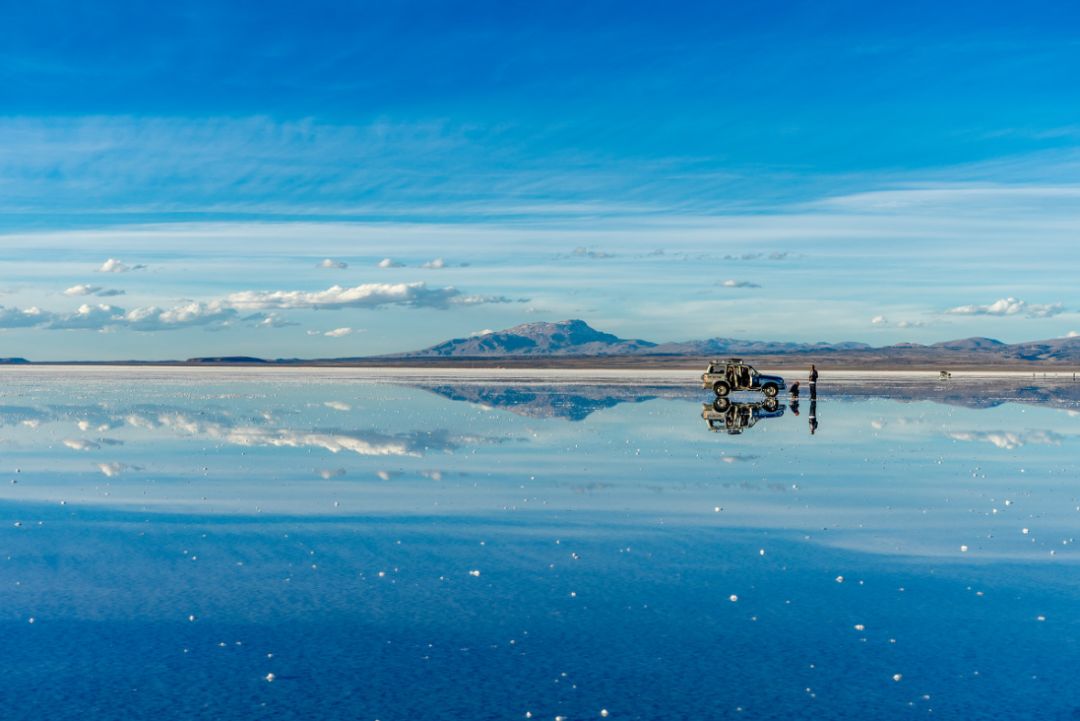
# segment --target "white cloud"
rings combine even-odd
[[[902,328],[914,328],[923,327],[927,324],[922,321],[903,320],[897,323],[897,327]]]
[[[404,267],[404,264],[396,261],[390,258],[383,258],[377,265],[378,267],[383,269],[396,268]]]
[[[85,296],[113,297],[126,294],[124,290],[107,289],[100,286],[85,284],[78,284],[65,289],[64,294],[70,297]]]
[[[749,281],[740,281],[732,279],[728,279],[723,281],[720,285],[727,288],[761,288],[759,284]]]
[[[356,332],[353,328],[347,327],[341,327],[325,332],[323,335],[327,337],[336,338],[344,337],[352,334]]]
[[[888,321],[885,316],[881,315],[877,315],[870,320],[871,324],[876,325],[887,325]]]
[[[1030,318],[1042,318],[1051,317],[1065,311],[1062,303],[1043,304],[1034,304],[1012,297],[1006,297],[998,300],[988,305],[968,305],[960,306],[949,309],[945,313],[955,315],[980,315],[1003,316],[1023,315]]]
[[[1053,431],[1045,430],[1032,430],[1023,432],[1011,431],[954,431],[947,434],[949,438],[960,441],[973,442],[987,442],[1001,449],[1010,450],[1027,445],[1060,445],[1065,437]]]
[[[349,267],[348,263],[327,258],[317,264],[317,267],[325,269],[345,269]]]
[[[142,270],[147,267],[141,264],[130,266],[114,258],[109,258],[98,268],[97,272],[104,273],[122,273],[131,271]]]
[[[84,451],[99,449],[100,445],[92,441],[81,439],[65,439],[61,442],[67,447],[73,450]]]
[[[460,295],[460,291],[452,287],[430,288],[422,282],[392,284],[382,283],[365,284],[349,288],[335,285],[324,291],[247,291],[230,294],[227,298],[228,304],[236,308],[256,310],[261,309],[316,308],[321,309],[356,308],[373,308],[386,305],[397,305],[423,307],[445,307]]]
[[[96,464],[101,473],[102,473],[108,477],[115,477],[121,474],[127,467],[125,464],[114,462],[110,463],[102,463]]]
[[[25,309],[13,308],[6,308],[0,305],[0,329],[35,327],[47,322],[54,317],[52,313],[33,307]]]
[[[445,261],[441,258],[437,258],[425,263],[420,267],[430,269],[441,269],[445,267]]]
[[[775,261],[784,260],[791,256],[789,252],[774,251],[769,253],[757,252],[738,254],[728,254],[723,256],[723,260],[734,261],[744,261],[764,259]]]
[[[255,328],[277,328],[300,325],[298,323],[290,321],[277,312],[263,313],[259,312],[243,317],[241,320]]]
[[[51,314],[46,327],[51,329],[68,330],[101,330],[123,317],[124,309],[105,304],[94,305],[82,304],[74,313],[66,314]]]
[[[488,335],[495,333],[495,331],[491,329],[484,329],[482,330],[473,332],[469,334],[469,337],[480,337]]]
[[[221,301],[201,302],[193,301],[168,309],[164,309],[153,306],[135,309],[124,314],[117,324],[139,331],[171,330],[196,326],[203,326],[231,321],[237,314],[237,310]]]

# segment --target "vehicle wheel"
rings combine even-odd
[[[766,396],[772,398],[776,397],[778,393],[778,387],[774,384],[768,384],[763,387],[763,391]]]
[[[726,382],[722,381],[717,381],[713,386],[713,390],[717,396],[726,396],[730,391],[730,386]]]
[[[763,407],[767,412],[773,412],[777,410],[779,406],[779,403],[775,397],[769,397],[764,400]]]
[[[726,412],[730,408],[731,404],[730,399],[726,398],[718,398],[714,401],[713,406],[714,410],[721,413]]]

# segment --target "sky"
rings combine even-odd
[[[191,356],[336,357],[399,352],[518,323],[579,318],[619,336],[662,342],[715,337],[795,341],[932,342],[978,335],[1014,342],[1080,332],[1080,47],[1080,7],[1058,2],[682,2],[203,2],[46,2],[4,5],[0,36],[0,354],[37,360],[186,358]]]

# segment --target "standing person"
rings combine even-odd
[[[811,400],[816,400],[816,388],[818,376],[818,372],[815,365],[812,364],[810,368],[809,380],[810,394]]]

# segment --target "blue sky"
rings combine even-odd
[[[271,356],[337,356],[400,351],[519,322],[577,317],[621,335],[661,341],[718,336],[799,340],[934,341],[980,334],[1011,341],[1062,336],[1080,329],[1080,175],[1079,10],[1062,3],[716,3],[335,3],[48,3],[6,7],[0,50],[0,354],[34,358],[160,358],[229,353]]]

